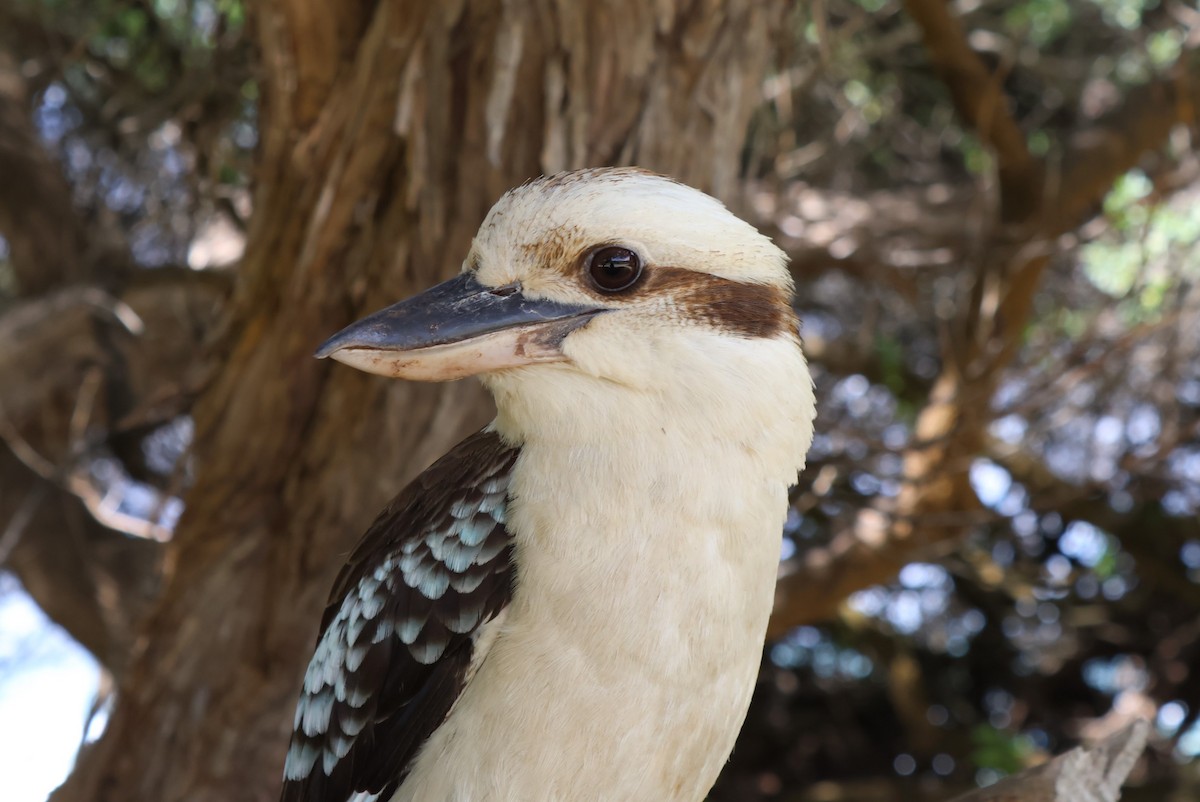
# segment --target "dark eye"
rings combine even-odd
[[[637,282],[642,273],[642,265],[639,256],[632,250],[616,246],[606,246],[596,250],[588,257],[587,266],[590,277],[596,287],[606,292],[619,292],[627,289]]]

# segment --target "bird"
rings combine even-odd
[[[764,235],[701,190],[639,168],[594,168],[539,177],[505,193],[485,217],[456,277],[362,319],[332,336],[315,354],[373,374],[416,381],[448,381],[476,375],[495,398],[496,418],[435,462],[391,501],[354,548],[334,585],[300,695],[284,771],[281,802],[696,802],[705,798],[731,753],[756,684],[778,568],[790,487],[796,484],[814,433],[814,386],[801,347],[786,256]]]

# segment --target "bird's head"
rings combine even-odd
[[[800,353],[792,304],[792,283],[784,254],[768,239],[708,195],[673,180],[636,169],[592,169],[538,179],[506,193],[490,211],[473,242],[459,276],[365,318],[332,337],[317,353],[375,374],[435,382],[480,374],[502,409],[520,403],[542,404],[529,415],[547,413],[546,405],[569,406],[579,399],[606,396],[615,388],[651,396],[691,396],[699,403],[711,386],[761,387],[765,374],[790,385],[789,391],[811,398],[811,384]]]

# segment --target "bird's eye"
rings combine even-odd
[[[628,289],[635,284],[642,274],[642,264],[638,255],[632,250],[616,246],[606,246],[593,251],[588,258],[587,263],[588,272],[593,283],[599,289],[606,292],[618,292]]]

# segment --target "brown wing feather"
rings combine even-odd
[[[511,597],[511,542],[504,525],[509,477],[518,452],[487,430],[467,438],[400,492],[366,532],[339,575],[324,615],[316,650],[306,673],[285,768],[281,802],[343,802],[359,792],[387,799],[402,782],[420,746],[444,720],[465,685],[475,632],[507,605]]]

